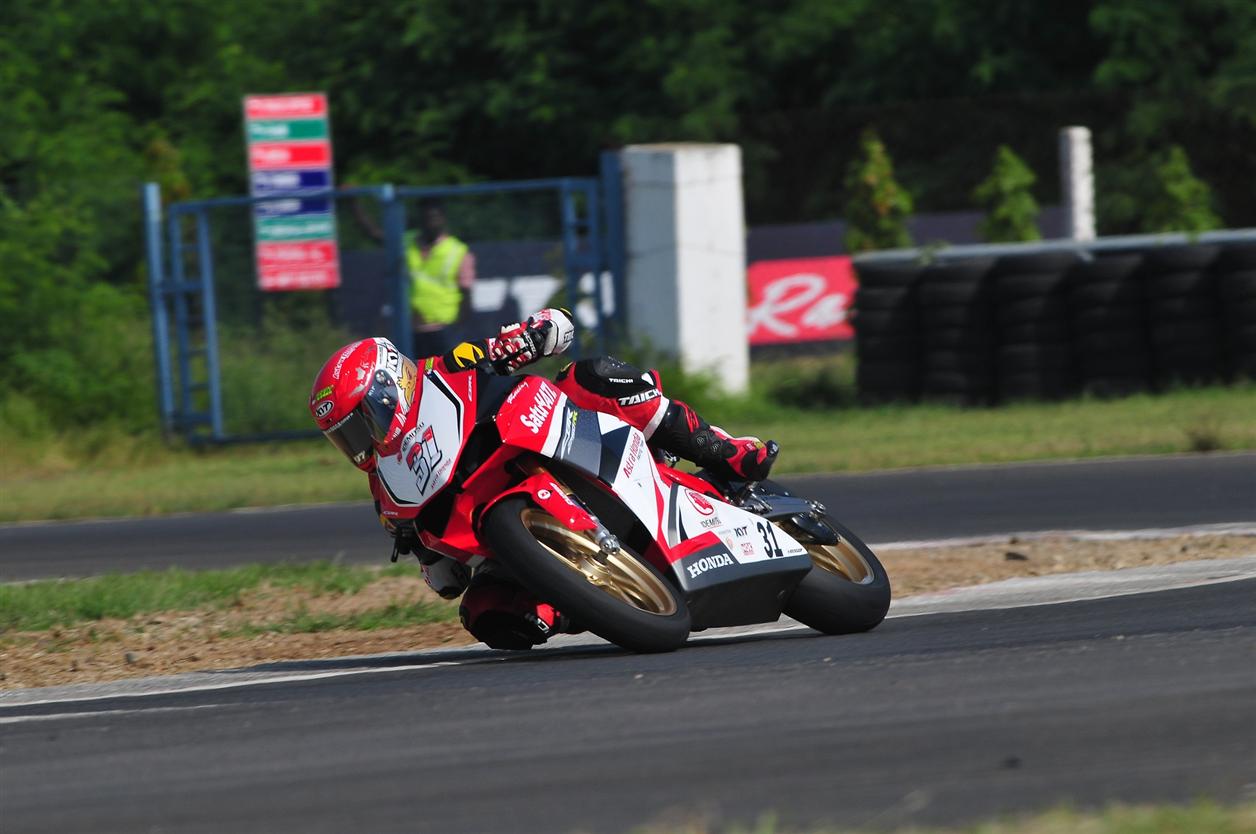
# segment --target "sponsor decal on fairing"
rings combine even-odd
[[[559,393],[552,387],[548,385],[538,385],[535,391],[535,397],[527,412],[522,415],[520,419],[521,423],[531,431],[534,435],[539,433],[549,419],[559,398]]]
[[[643,437],[640,433],[633,433],[630,441],[628,450],[625,456],[622,472],[625,478],[631,478],[634,469],[641,456],[643,447],[645,445]]]
[[[697,511],[704,516],[711,516],[715,513],[715,509],[710,500],[704,496],[692,490],[686,490],[687,496]]]
[[[718,553],[709,556],[705,556],[695,560],[685,567],[691,579],[696,578],[710,570],[733,565],[735,562],[730,555],[722,553]]]

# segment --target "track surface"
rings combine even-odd
[[[833,514],[868,541],[939,538],[1047,529],[1128,529],[1256,520],[1256,452],[935,469],[851,475],[808,476],[783,479],[802,493],[826,502]],[[260,562],[330,559],[377,564],[387,555],[388,543],[366,503],[266,511],[252,511],[136,520],[0,526],[0,581],[178,566],[201,569]]]
[[[1069,801],[1084,805],[1114,801],[1237,800],[1256,788],[1256,581],[1249,580],[1163,592],[1047,606],[897,618],[868,635],[831,638],[800,630],[776,636],[713,641],[664,656],[630,656],[608,648],[550,649],[517,659],[233,690],[0,709],[0,821],[6,831],[235,831],[619,832],[672,813],[747,823],[772,810],[788,825],[828,822],[871,827],[958,822]],[[312,670],[336,668],[328,661],[302,664]]]

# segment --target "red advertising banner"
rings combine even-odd
[[[329,142],[323,140],[306,142],[272,142],[254,143],[249,146],[249,164],[252,171],[293,168],[328,168],[331,164],[331,151]]]
[[[324,93],[298,93],[296,94],[261,95],[250,95],[245,98],[245,116],[247,120],[301,118],[325,118],[327,114],[327,101]]]
[[[848,318],[857,282],[850,258],[846,256],[762,261],[751,264],[748,269],[749,304],[748,315],[749,342],[752,346],[785,343],[852,339],[854,334]]]
[[[340,280],[337,246],[334,240],[311,240],[276,243],[257,242],[256,246],[258,275],[260,288],[264,290],[294,290],[331,289],[339,286]]]

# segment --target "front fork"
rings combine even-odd
[[[620,541],[597,517],[588,506],[569,486],[534,459],[520,461],[520,468],[526,477],[512,492],[527,492],[539,506],[570,529],[578,531],[588,531],[596,543],[603,558],[613,555],[621,549]]]

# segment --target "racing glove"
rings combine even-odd
[[[568,311],[556,308],[546,308],[536,313],[523,323],[514,323],[502,327],[497,338],[493,340],[489,350],[490,359],[512,371],[516,370],[544,356],[550,356],[564,352],[574,339],[574,325]]]

